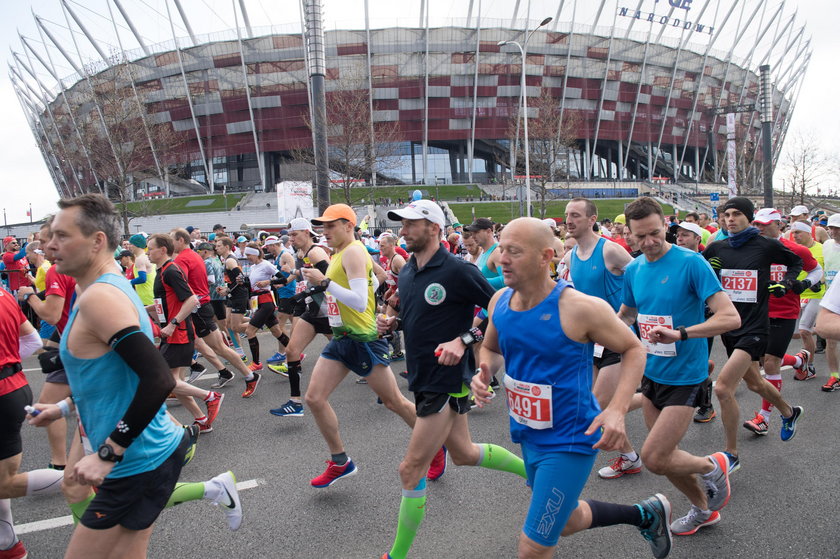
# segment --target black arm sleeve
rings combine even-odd
[[[129,365],[139,378],[137,390],[124,415],[110,435],[111,440],[126,448],[137,438],[153,419],[168,395],[175,388],[175,382],[163,357],[150,340],[137,326],[132,326],[115,333],[109,342],[113,350]]]
[[[239,267],[235,267],[227,270],[227,276],[230,281],[226,284],[230,290],[234,289],[237,285],[237,277],[241,274],[241,270]]]
[[[329,266],[329,262],[325,259],[326,260],[322,260],[316,264],[314,264],[314,267],[319,270],[322,274],[326,274],[327,270]]]

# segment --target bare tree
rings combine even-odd
[[[792,193],[793,200],[797,204],[805,204],[805,196],[818,194],[821,186],[835,171],[835,163],[819,143],[815,134],[804,132],[799,132],[786,141],[783,163],[785,180]]]
[[[561,112],[559,99],[551,95],[549,89],[543,89],[539,98],[529,101],[528,137],[529,141],[529,162],[531,178],[531,187],[538,193],[540,217],[545,217],[548,193],[556,182],[569,178],[569,152],[576,144],[579,119],[576,114],[570,111]],[[524,140],[516,141],[517,132],[524,133],[524,127],[520,115],[515,115],[509,124],[508,133],[511,139],[511,146],[515,146],[517,158],[517,170],[524,174]]]

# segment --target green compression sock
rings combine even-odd
[[[96,494],[92,491],[89,496],[84,500],[80,502],[76,503],[69,503],[68,505],[71,511],[72,516],[74,525],[78,524],[81,518],[94,498]]]
[[[397,532],[394,543],[389,553],[391,559],[405,559],[416,535],[417,531],[425,516],[426,494],[426,481],[424,477],[414,490],[403,490],[400,508]]]
[[[485,468],[512,473],[526,479],[527,477],[523,460],[504,448],[493,444],[479,443],[478,445],[481,450],[481,456],[476,465]]]
[[[204,498],[205,494],[205,483],[201,482],[195,482],[191,483],[177,483],[165,506],[167,508],[186,502],[200,500]]]

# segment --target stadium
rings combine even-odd
[[[655,0],[492,2],[471,0],[444,6],[431,0],[415,0],[398,7],[371,0],[342,3],[353,15],[330,22],[331,0],[323,0],[325,15],[326,84],[331,176],[335,184],[511,184],[524,176],[523,126],[529,124],[531,174],[545,185],[597,183],[604,198],[633,195],[622,183],[685,183],[717,189],[727,181],[727,113],[734,113],[739,189],[744,193],[761,191],[761,123],[759,109],[759,66],[770,65],[773,159],[778,157],[811,54],[805,28],[781,1]],[[59,194],[99,192],[128,199],[224,192],[272,191],[282,181],[311,179],[312,115],[306,28],[302,12],[275,18],[284,22],[267,26],[252,25],[262,2],[150,1],[136,14],[126,2],[111,0],[83,10],[72,0],[56,0],[67,26],[35,16],[33,38],[21,37],[21,50],[10,57],[10,77]],[[229,26],[204,35],[196,33],[209,10],[218,15]],[[150,25],[165,41],[149,42]],[[523,82],[528,119],[522,118]]]

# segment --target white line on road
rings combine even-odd
[[[72,515],[63,516],[17,525],[14,528],[16,534],[24,534],[59,528],[64,526],[73,525]],[[237,490],[241,491],[258,487],[260,480],[252,479],[236,483]]]

